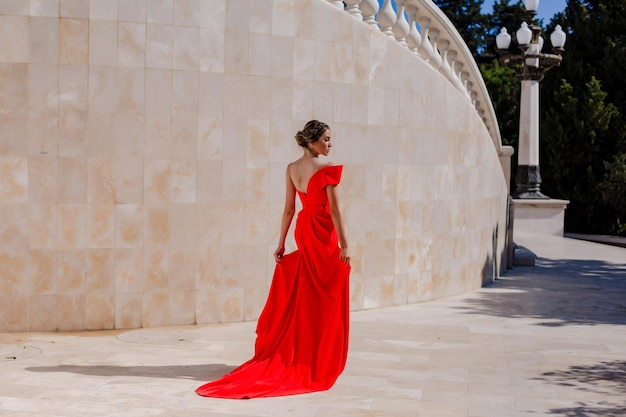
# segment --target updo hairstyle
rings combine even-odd
[[[308,149],[310,144],[316,142],[323,134],[330,127],[325,123],[321,122],[317,120],[308,121],[302,130],[297,132],[295,138],[299,146],[305,149]]]

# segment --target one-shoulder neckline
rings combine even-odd
[[[305,192],[302,192],[296,189],[297,192],[304,195],[308,195],[309,191],[309,187],[313,178],[321,171],[327,168],[335,167],[339,167],[342,165],[324,165],[313,173],[309,179],[308,178],[307,184],[305,188]]]

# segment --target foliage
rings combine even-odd
[[[481,14],[481,7],[485,0],[434,0],[439,7],[454,24],[470,50],[476,58],[476,52],[482,50],[489,41],[488,34],[485,30],[488,20],[488,16]]]
[[[622,157],[626,152],[626,77],[621,76],[626,64],[626,0],[568,0],[566,9],[554,17],[544,29],[544,53],[550,53],[549,36],[557,24],[561,25],[568,35],[562,64],[546,73],[541,83],[540,115],[540,161],[543,192],[552,197],[570,200],[565,219],[566,231],[609,234],[623,232],[625,215],[622,204],[624,196]],[[498,118],[503,143],[516,147],[518,136],[520,86],[513,71],[500,65],[494,39],[502,27],[507,28],[515,43],[515,32],[522,22],[529,21],[522,0],[496,0],[492,12],[472,25],[465,20],[460,11],[483,4],[482,0],[464,0],[452,1],[434,0],[449,17],[466,40],[479,65]],[[487,37],[468,38],[480,27]],[[544,22],[540,20],[536,22],[544,28]],[[513,170],[517,168],[513,158]]]
[[[626,153],[622,153],[615,156],[611,162],[604,161],[605,171],[604,179],[599,186],[603,202],[614,207],[617,211],[616,226],[616,233],[622,236],[626,236]]]

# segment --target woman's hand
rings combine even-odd
[[[280,261],[283,255],[285,250],[284,245],[279,245],[277,249],[275,250],[274,255],[275,261],[276,263],[280,263]]]
[[[345,264],[349,266],[350,264],[350,256],[348,248],[341,248],[339,256],[341,261],[345,263]]]

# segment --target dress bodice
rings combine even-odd
[[[313,174],[309,180],[305,193],[298,191],[299,197],[302,203],[302,210],[307,211],[312,210],[329,211],[328,202],[328,198],[325,187],[329,185],[336,185],[340,182],[343,166],[341,165],[329,165],[321,168]]]

